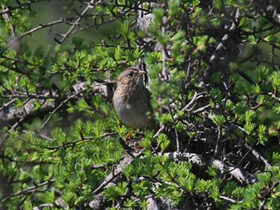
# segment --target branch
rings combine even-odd
[[[15,43],[20,40],[24,37],[33,33],[41,29],[55,25],[59,24],[64,22],[64,20],[62,17],[61,19],[54,21],[44,24],[40,24],[40,25],[34,28],[33,28],[30,30],[23,33],[9,42],[7,46],[0,52],[0,54],[2,54],[8,49]]]
[[[270,165],[267,160],[254,149],[249,144],[245,143],[244,145],[252,154],[257,160],[261,160],[264,164],[267,169],[271,169],[272,165],[271,167],[271,163]]]
[[[252,5],[257,9],[255,10],[260,10],[257,12],[264,12],[267,18],[276,25],[279,26],[280,26],[280,8],[279,1],[277,5],[277,1],[273,1],[257,0],[251,0],[251,5]]]
[[[90,208],[95,209],[101,209],[101,208],[103,204],[103,195],[104,189],[115,185],[116,180],[118,179],[122,172],[123,168],[124,168],[130,164],[131,164],[134,159],[142,155],[142,152],[138,152],[140,153],[134,153],[133,156],[135,157],[133,157],[129,154],[125,154],[123,160],[120,161],[120,162],[105,179],[93,192],[94,196],[92,201],[90,201],[89,206]]]
[[[52,110],[55,106],[55,101],[53,100],[46,102],[45,100],[41,100],[31,99],[33,100],[29,100],[23,107],[17,108],[10,106],[9,108],[1,110],[0,113],[0,127],[2,127],[9,124],[14,122],[20,119],[24,118],[28,116],[33,116],[40,112],[46,112]],[[41,105],[40,109],[36,110],[34,108],[34,104],[35,102],[39,102],[42,104]]]
[[[74,85],[73,86],[74,93],[70,93],[63,98],[62,95],[60,98],[55,91],[50,91],[52,92],[51,96],[48,91],[48,93],[36,95],[32,94],[20,95],[22,97],[29,96],[28,99],[30,99],[23,107],[17,108],[13,107],[11,102],[4,104],[0,109],[0,127],[7,125],[18,120],[18,119],[32,116],[39,114],[37,113],[52,111],[57,111],[61,106],[56,107],[55,104],[60,100],[65,100],[61,102],[62,105],[71,99],[88,90],[94,93],[99,93],[105,97],[110,101],[113,95],[112,88],[114,84],[113,82],[97,82],[92,85],[88,85],[84,82],[81,82]],[[39,102],[42,106],[40,108],[35,110],[34,105],[35,102]],[[47,101],[44,99],[50,99]],[[17,98],[16,97],[11,98]]]
[[[96,23],[90,24],[84,27],[82,27],[75,31],[73,31],[73,34],[79,33],[80,32],[91,28],[94,27],[98,28],[100,26],[104,26],[104,25],[112,23],[118,20],[124,16],[129,16],[130,14],[128,13],[132,10],[131,9],[127,9],[129,10],[126,10],[122,12],[121,12],[113,18],[106,21],[102,21],[102,23]],[[126,47],[123,48],[131,49],[132,48]]]
[[[53,110],[52,111],[49,115],[48,117],[44,122],[40,128],[41,131],[49,121],[54,114],[64,105],[69,101],[74,98],[78,95],[85,91],[87,89],[83,89],[69,96],[64,100]]]
[[[64,34],[61,34],[59,35],[63,37],[60,40],[56,39],[54,40],[56,41],[60,44],[62,44],[69,36],[75,28],[75,27],[79,25],[79,23],[81,20],[86,14],[86,13],[94,8],[95,0],[91,0],[87,5],[87,6],[77,18],[71,25],[70,29]]]
[[[221,174],[227,174],[227,173],[234,177],[236,180],[242,184],[250,184],[255,183],[256,179],[253,174],[250,173],[242,169],[243,168],[229,166],[224,163],[221,161],[216,159],[212,159],[208,160],[202,157],[202,156],[195,153],[179,153],[176,152],[172,153],[167,153],[164,155],[173,160],[186,161],[186,160],[200,167],[205,168],[210,167],[208,166],[217,167]]]
[[[24,7],[29,7],[30,9],[31,4],[42,2],[47,1],[51,1],[49,0],[30,0],[26,3],[21,3],[16,6],[7,6],[7,8],[6,8],[2,11],[0,12],[0,16],[1,15],[5,14],[10,13],[14,10],[18,9],[22,9]],[[20,1],[15,1],[18,2]]]
[[[245,139],[242,139],[243,143],[244,141],[244,146],[248,149],[257,160],[261,160],[267,169],[270,169],[272,167],[271,164],[269,164],[267,160],[261,155],[252,147],[249,145]],[[247,133],[244,128],[241,127],[237,125],[235,125],[236,127],[237,128],[246,134],[247,134]]]
[[[219,62],[219,55],[222,54],[223,50],[226,49],[227,49],[226,44],[229,40],[231,32],[232,33],[238,29],[237,27],[241,18],[241,15],[239,9],[237,9],[235,15],[234,20],[232,20],[232,24],[229,26],[228,27],[228,31],[229,32],[225,33],[220,42],[217,46],[209,60],[210,66],[208,66],[204,75],[205,78],[209,79],[209,77],[212,73],[212,70],[211,65],[215,64],[218,60]]]
[[[1,152],[3,148],[5,143],[9,136],[12,131],[13,131],[23,122],[24,118],[21,118],[15,123],[14,124],[4,136],[0,142],[0,152]]]
[[[34,193],[39,188],[50,184],[54,182],[56,180],[52,179],[47,181],[46,181],[39,184],[37,184],[34,186],[18,192],[13,194],[11,194],[4,196],[4,199],[3,197],[2,202],[4,202],[10,198],[12,197],[26,195]]]

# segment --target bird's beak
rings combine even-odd
[[[139,77],[143,75],[147,73],[144,71],[138,71],[137,74],[138,78]]]

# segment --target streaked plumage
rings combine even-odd
[[[122,122],[128,126],[135,128],[144,129],[148,128],[153,129],[157,126],[153,118],[153,111],[150,102],[150,94],[144,85],[143,81],[143,77],[145,72],[133,67],[130,67],[123,71],[118,78],[117,87],[114,93],[113,100],[114,106],[117,113]]]

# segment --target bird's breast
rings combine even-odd
[[[133,128],[143,128],[147,127],[148,123],[148,118],[145,113],[145,111],[147,112],[146,108],[145,106],[141,106],[141,98],[140,101],[134,98],[133,100],[128,100],[131,98],[128,98],[133,96],[129,95],[121,95],[116,89],[113,99],[114,107],[119,117],[123,123]]]

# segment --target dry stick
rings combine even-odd
[[[135,158],[135,156],[131,153],[133,152],[132,148],[129,147],[123,139],[119,137],[119,139],[118,137],[119,142],[123,148],[127,153],[128,154],[132,157]]]
[[[109,174],[106,178],[93,192],[93,194],[96,194],[102,191],[104,187],[108,185],[113,179],[117,177],[121,174],[121,170],[113,170],[113,172]],[[132,160],[132,157],[131,158]],[[129,163],[130,165],[130,162]]]
[[[8,69],[16,72],[17,73],[25,75],[30,76],[30,72],[26,71],[26,68],[28,66],[36,67],[36,69],[44,70],[45,72],[46,68],[45,67],[36,65],[25,60],[23,61],[16,58],[12,58],[8,57],[3,54],[0,54],[0,58],[3,58],[5,62],[6,61],[8,60],[13,62],[9,66],[9,64],[2,62],[0,62],[0,65]],[[18,63],[23,64],[25,68],[25,69],[21,68],[21,69],[15,66],[18,64]]]
[[[131,155],[127,154],[128,155],[125,155],[123,160],[121,161],[120,162],[117,166],[105,179],[93,192],[93,194],[97,194],[102,191],[104,187],[108,185],[112,180],[121,174],[123,168],[131,163],[134,159]]]
[[[115,18],[114,18],[110,20],[106,21],[102,23],[96,24],[92,24],[85,27],[80,28],[73,32],[73,34],[75,34],[88,29],[93,27],[97,27],[97,29],[100,25],[101,26],[112,23],[119,19],[119,17]],[[130,49],[132,48],[127,47],[123,47],[123,48]],[[100,46],[102,46],[101,44]]]
[[[156,135],[155,133],[153,137],[154,138],[158,137],[160,133],[164,130],[164,126],[162,125],[161,125],[157,132],[156,131]]]
[[[43,203],[45,204],[41,204],[37,206],[33,207],[33,210],[38,210],[47,209],[51,209],[55,206],[53,204],[49,203]]]
[[[211,106],[210,105],[209,103],[208,105],[206,105],[197,109],[196,111],[195,109],[192,113],[194,114],[204,111]],[[221,101],[223,102],[226,100],[224,99]]]
[[[202,94],[204,93],[199,93],[198,95],[196,91],[195,94],[191,100],[186,106],[181,109],[181,111],[190,112],[194,109],[194,106],[198,99],[203,98],[206,96]]]
[[[96,137],[94,136],[87,136],[89,137],[85,137],[71,141],[72,142],[65,142],[61,144],[56,146],[44,147],[43,147],[44,149],[53,150],[57,150],[61,148],[73,147],[75,145],[81,142],[88,142],[96,138]],[[114,132],[110,133],[105,133],[99,137],[97,137],[99,139],[103,139],[111,136],[111,137],[117,134],[117,132]],[[49,138],[49,137],[41,135],[40,133],[38,136],[48,140],[53,140]]]
[[[212,160],[208,163],[212,166],[217,167],[222,174],[224,173],[228,173],[233,176],[236,180],[243,184],[245,183],[247,184],[251,184],[255,182],[256,180],[256,179],[253,174],[251,174],[243,169],[238,167],[228,166],[221,161],[219,160]]]
[[[168,80],[168,76],[166,68],[166,56],[165,47],[164,45],[160,46],[162,47],[162,75],[164,80]],[[166,23],[166,17],[164,17],[162,29],[162,36],[164,36],[165,32],[165,26],[164,26]]]

